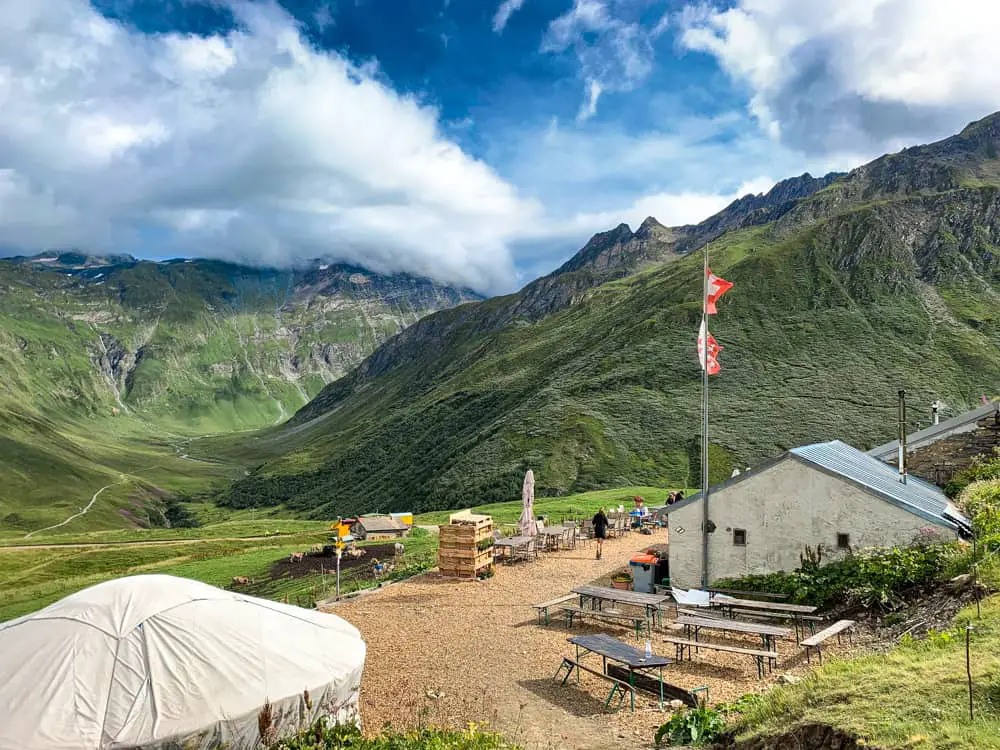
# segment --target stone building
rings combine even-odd
[[[907,436],[907,472],[943,487],[958,472],[968,467],[976,456],[987,455],[1000,448],[1000,403],[993,402]],[[880,460],[894,465],[898,464],[898,439],[873,449],[867,453]]]
[[[803,550],[821,548],[826,562],[863,549],[909,544],[921,538],[955,539],[967,529],[969,523],[938,488],[911,475],[903,484],[894,468],[842,442],[835,441],[796,448],[712,488],[709,501],[708,580],[792,570],[800,566]],[[672,585],[687,588],[702,585],[702,497],[701,493],[667,508],[669,532],[669,572]]]

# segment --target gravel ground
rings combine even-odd
[[[496,577],[482,582],[459,582],[427,574],[330,609],[359,628],[369,647],[361,693],[363,722],[370,731],[389,723],[399,728],[425,722],[461,725],[471,721],[496,727],[527,748],[571,748],[650,747],[655,728],[667,718],[654,700],[640,692],[635,712],[604,713],[603,702],[609,688],[605,682],[584,672],[581,684],[561,686],[552,679],[563,655],[574,653],[561,618],[557,616],[549,627],[538,626],[532,605],[567,593],[575,586],[604,579],[623,568],[634,553],[664,539],[630,533],[626,538],[605,542],[603,561],[596,561],[594,546],[542,555],[537,562],[498,566]],[[734,700],[744,694],[765,689],[782,674],[805,674],[803,651],[789,638],[779,643],[779,662],[774,674],[759,682],[750,657],[705,651],[695,661],[673,665],[664,671],[664,679],[685,689],[708,685],[711,703]],[[630,631],[610,625],[574,625],[573,634],[604,631],[642,648]],[[673,647],[654,632],[654,652],[673,657]],[[726,642],[759,648],[759,639]],[[837,654],[836,644],[824,653]]]

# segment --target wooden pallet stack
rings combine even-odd
[[[475,579],[485,574],[492,574],[494,569],[493,522],[490,516],[467,514],[452,515],[448,524],[439,527],[439,570],[442,576]]]

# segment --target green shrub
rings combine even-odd
[[[967,469],[955,475],[949,483],[944,488],[945,494],[952,498],[959,497],[968,486],[975,482],[993,480],[1000,480],[1000,449],[995,449],[991,456],[979,456],[974,459],[972,465]]]
[[[401,732],[389,730],[372,737],[364,737],[358,728],[352,725],[328,725],[323,721],[318,721],[309,728],[290,738],[282,740],[271,746],[270,750],[340,750],[349,748],[353,750],[516,750],[516,746],[508,742],[499,734],[483,731],[471,723],[465,730],[458,730],[427,727]]]
[[[824,565],[821,553],[803,556],[801,567],[790,573],[783,572],[716,581],[716,586],[751,591],[765,591],[787,595],[792,603],[810,603],[823,609],[839,603],[889,610],[899,605],[906,591],[926,585],[942,577],[949,568],[949,562],[957,556],[957,545],[933,542],[929,532],[912,545],[867,551]]]
[[[660,726],[656,732],[654,739],[657,746],[661,746],[665,740],[671,745],[701,745],[710,743],[716,740],[726,728],[726,722],[723,712],[713,709],[702,703],[696,708],[675,714],[670,720]]]

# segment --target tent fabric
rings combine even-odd
[[[163,575],[141,575],[114,580],[85,589],[33,614],[0,625],[0,750],[116,750],[130,748],[178,748],[206,750],[225,744],[233,750],[259,747],[258,715],[266,702],[271,704],[274,739],[304,727],[324,714],[340,722],[358,722],[357,698],[367,648],[357,629],[339,617],[230,592],[190,580]]]

